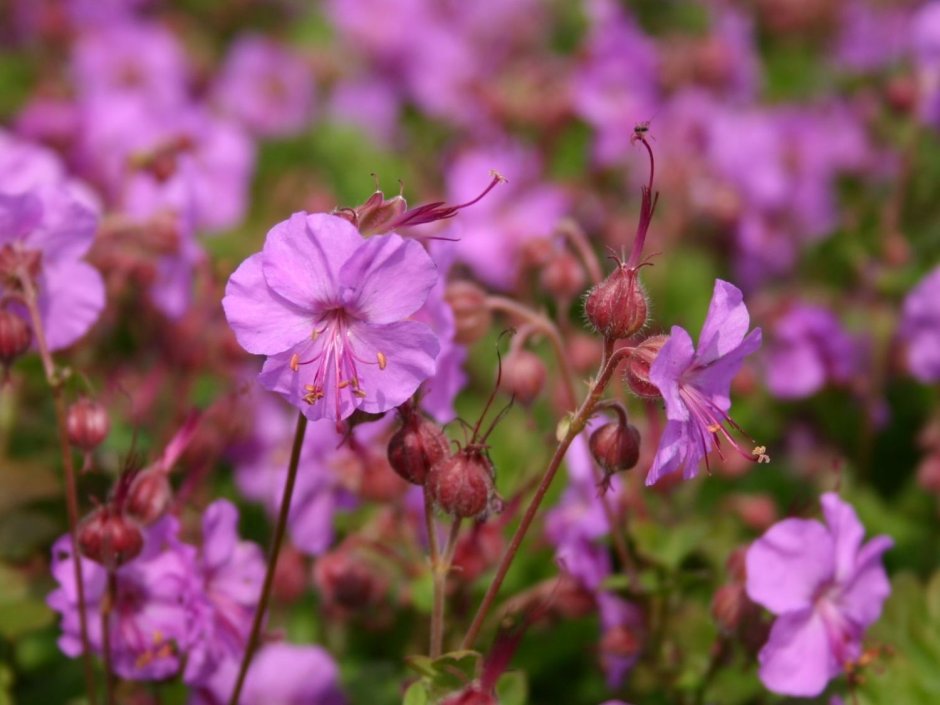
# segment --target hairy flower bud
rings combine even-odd
[[[149,525],[162,516],[166,511],[172,498],[172,490],[167,473],[158,468],[151,468],[140,473],[132,482],[124,505],[127,514],[144,525]]]
[[[357,610],[374,604],[379,601],[386,590],[387,584],[373,563],[358,551],[347,546],[340,547],[321,556],[316,562],[313,569],[314,583],[325,602],[345,610]]]
[[[631,390],[638,396],[648,398],[656,398],[661,396],[659,390],[649,379],[650,367],[661,349],[670,337],[666,335],[657,335],[646,339],[635,348],[626,365],[625,374],[625,379]]]
[[[452,516],[463,518],[473,518],[485,515],[491,507],[495,497],[495,489],[493,481],[493,466],[482,450],[477,446],[469,446],[433,465],[427,477],[427,488],[436,505],[443,511]]]
[[[540,280],[542,287],[553,295],[563,299],[570,299],[582,292],[585,286],[585,274],[582,266],[576,257],[568,252],[561,252],[552,257],[541,271]]]
[[[77,448],[87,452],[93,450],[101,444],[108,435],[110,428],[110,424],[107,411],[103,405],[91,399],[83,397],[72,404],[68,409],[66,423],[69,442]]]
[[[638,463],[640,448],[640,435],[638,430],[635,426],[618,421],[608,423],[595,430],[591,435],[589,441],[590,450],[594,458],[605,472],[605,480],[612,474],[630,469]]]
[[[502,373],[501,386],[525,406],[531,404],[541,391],[544,386],[547,374],[546,368],[540,357],[534,353],[523,349],[517,349],[510,352],[502,363]]]
[[[19,316],[5,309],[0,309],[0,365],[7,366],[28,350],[32,339],[32,334],[29,325]]]
[[[492,320],[491,312],[486,305],[486,294],[481,288],[474,284],[466,281],[457,281],[448,285],[445,295],[445,299],[452,309],[454,314],[456,330],[455,335],[456,342],[466,345],[474,343],[485,335],[489,330]]]
[[[431,467],[449,455],[448,441],[440,427],[417,412],[407,410],[403,425],[390,438],[388,446],[388,460],[393,470],[401,477],[412,484],[423,485]]]
[[[618,340],[628,338],[641,330],[647,321],[648,305],[646,294],[638,278],[636,269],[621,264],[602,282],[598,284],[589,292],[585,302],[585,314],[594,328],[608,339]]]
[[[78,525],[78,542],[82,555],[104,566],[109,570],[114,570],[137,557],[143,548],[143,536],[140,527],[130,518],[108,506],[103,506],[96,509]]]

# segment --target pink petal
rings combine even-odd
[[[104,282],[96,269],[83,261],[66,261],[45,265],[40,280],[39,304],[48,346],[53,351],[67,347],[86,334],[98,318],[105,305],[105,293]]]
[[[783,615],[773,624],[768,641],[759,654],[761,680],[768,689],[779,694],[804,697],[814,697],[823,692],[829,680],[841,672],[841,666],[831,650],[827,631],[823,619],[808,607],[801,610]]]
[[[689,411],[679,394],[679,380],[692,361],[694,354],[694,347],[690,336],[684,329],[673,325],[670,336],[651,365],[649,375],[650,381],[657,386],[665,401],[667,418],[673,421],[686,421],[689,417]]]
[[[743,301],[743,294],[738,288],[722,280],[716,280],[710,305],[699,338],[697,359],[703,365],[722,357],[732,351],[740,345],[746,334],[750,323],[748,311]]]
[[[835,548],[835,578],[839,583],[851,578],[855,570],[858,552],[864,537],[864,529],[853,507],[839,498],[837,494],[830,492],[822,495],[821,502],[824,516],[829,527]]]
[[[837,599],[837,604],[841,612],[861,627],[867,627],[879,618],[884,603],[891,591],[890,583],[882,563],[882,554],[893,546],[893,542],[889,537],[879,536],[867,543],[859,552],[853,569],[854,573],[844,587]]]

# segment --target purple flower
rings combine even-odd
[[[28,320],[25,308],[17,300],[20,294],[17,282],[19,275],[25,274],[34,280],[46,341],[51,351],[67,347],[84,335],[98,318],[105,305],[104,285],[100,273],[81,259],[91,247],[97,225],[97,207],[89,193],[77,184],[66,180],[61,166],[52,154],[45,150],[17,140],[0,132],[0,296],[11,298],[11,308]]]
[[[335,123],[346,126],[351,125],[357,127],[371,137],[377,144],[385,146],[391,143],[398,130],[398,119],[401,108],[399,95],[388,82],[369,77],[342,80],[333,86],[329,109],[330,117]]]
[[[192,603],[199,591],[194,549],[178,541],[179,524],[174,517],[167,516],[144,530],[144,549],[137,558],[117,569],[117,596],[110,622],[110,634],[113,668],[121,678],[140,680],[161,679],[175,674],[179,670],[181,655],[189,646]],[[59,645],[63,652],[73,658],[81,654],[77,589],[75,585],[70,540],[64,535],[54,545],[52,551],[52,574],[60,586],[47,597],[47,604],[62,616]],[[83,559],[82,567],[89,638],[92,648],[100,654],[103,647],[100,608],[107,589],[107,574],[103,566]]]
[[[260,547],[251,542],[239,540],[237,528],[238,512],[235,506],[226,500],[217,500],[206,508],[203,515],[203,540],[198,563],[199,576],[202,580],[202,599],[197,601],[193,618],[192,647],[189,651],[184,680],[189,684],[202,683],[208,679],[220,663],[228,659],[237,659],[243,654],[255,609],[260,596],[262,579],[265,571],[265,561]]]
[[[246,259],[230,278],[222,304],[238,342],[249,352],[268,356],[259,378],[263,388],[280,393],[312,420],[328,418],[338,422],[358,409],[377,414],[401,405],[434,370],[440,344],[427,325],[405,319],[420,308],[437,280],[437,269],[421,245],[393,234],[364,239],[348,221],[331,215],[298,213],[270,229],[262,251]]]
[[[804,304],[794,304],[774,324],[769,343],[765,352],[767,384],[773,394],[782,398],[800,398],[812,395],[829,382],[838,384],[848,382],[861,366],[863,351],[859,340],[848,334],[834,314],[824,307]]]
[[[906,343],[908,366],[914,377],[925,383],[940,381],[940,267],[936,267],[909,292],[903,304],[902,320],[900,326],[900,334]]]
[[[286,137],[302,131],[310,121],[314,99],[314,79],[310,69],[302,58],[277,42],[259,35],[246,35],[237,39],[230,49],[220,73],[214,92],[215,100],[223,111],[254,134],[266,137]]]
[[[890,585],[881,562],[881,555],[894,544],[888,536],[878,536],[862,546],[864,530],[853,508],[832,492],[820,498],[826,525],[814,520],[786,519],[772,526],[747,552],[747,592],[749,597],[778,616],[771,630],[769,638],[759,655],[761,680],[770,691],[786,695],[812,697],[821,694],[830,679],[836,676],[861,655],[861,640],[866,628],[879,618],[884,601],[890,593]]]
[[[751,459],[753,455],[742,450],[726,427],[734,425],[727,413],[730,408],[730,384],[746,356],[757,350],[761,341],[760,328],[748,333],[749,315],[740,290],[726,281],[716,280],[711,302],[700,334],[698,347],[694,348],[690,335],[680,326],[672,326],[671,335],[650,367],[649,378],[662,394],[666,408],[667,423],[646,482],[650,486],[669,473],[684,469],[683,477],[687,479],[697,476],[699,462],[718,444],[719,433],[735,448]]]

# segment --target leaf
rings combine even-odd
[[[423,679],[414,682],[406,691],[401,705],[427,705],[430,701],[429,695],[426,684]]]
[[[496,687],[497,699],[500,705],[526,705],[528,694],[528,686],[526,677],[524,673],[520,671],[509,671],[501,676],[497,682]]]

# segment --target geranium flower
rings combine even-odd
[[[830,679],[842,672],[848,663],[860,658],[862,633],[879,617],[884,602],[890,593],[890,586],[880,556],[894,544],[888,536],[878,536],[862,546],[864,530],[853,508],[832,492],[821,497],[826,526],[818,521],[792,518],[777,523],[752,545],[747,554],[747,592],[749,597],[778,616],[771,630],[769,638],[759,655],[761,680],[770,691],[786,695],[812,697],[821,694]]]
[[[728,282],[716,280],[710,306],[700,334],[699,343],[696,349],[688,332],[678,326],[673,326],[669,337],[650,367],[649,379],[659,390],[665,402],[667,421],[654,461],[646,480],[646,485],[652,485],[665,475],[682,469],[684,478],[689,479],[697,475],[699,462],[719,443],[719,435],[728,440],[736,450],[755,460],[764,459],[763,450],[744,451],[726,427],[737,428],[727,413],[730,408],[730,385],[744,358],[760,347],[761,331],[757,328],[748,333],[749,315],[740,290]]]
[[[282,394],[311,420],[328,418],[339,422],[357,409],[378,414],[402,404],[435,369],[440,344],[428,325],[405,319],[420,309],[437,279],[437,269],[421,245],[392,234],[364,239],[348,221],[332,215],[298,213],[271,228],[262,251],[246,259],[230,278],[223,301],[226,316],[240,344],[251,353],[268,355],[259,379],[264,388]]]

